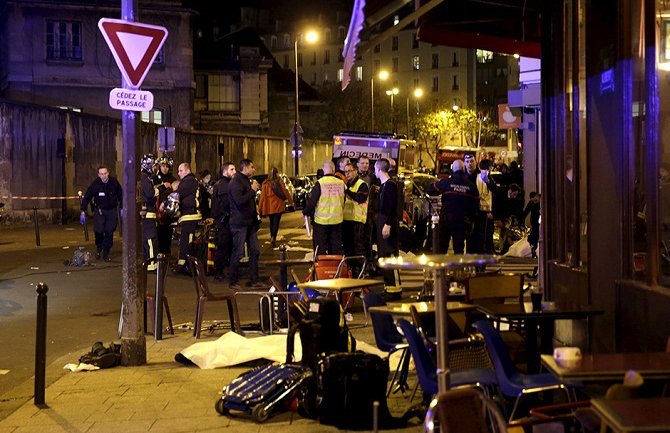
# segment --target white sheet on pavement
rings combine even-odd
[[[201,342],[195,343],[181,351],[183,355],[202,369],[210,369],[235,365],[258,359],[266,359],[277,362],[284,362],[286,358],[286,344],[287,338],[286,334],[278,334],[248,338],[233,332],[228,332],[215,341]],[[356,349],[376,354],[384,358],[387,354],[364,342],[357,340]],[[294,341],[294,361],[301,360],[302,353],[299,334]]]

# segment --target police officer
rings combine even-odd
[[[86,212],[89,202],[94,213],[94,227],[96,250],[96,259],[100,259],[101,255],[103,260],[110,262],[109,254],[113,244],[113,233],[117,226],[118,222],[118,213],[117,208],[122,206],[122,189],[120,184],[114,177],[110,176],[108,168],[104,166],[100,166],[97,171],[98,177],[91,183],[86,192],[81,204],[81,209],[80,222],[85,223]]]
[[[233,247],[231,233],[229,224],[230,214],[230,205],[228,188],[230,181],[236,172],[235,165],[231,162],[225,162],[221,167],[221,178],[214,184],[212,196],[212,214],[217,234],[217,251],[215,259],[215,280],[224,280],[224,268],[230,261],[231,252]]]
[[[181,216],[178,221],[181,227],[181,233],[179,241],[179,252],[177,264],[176,273],[187,273],[186,262],[186,257],[189,252],[189,246],[193,239],[198,223],[201,219],[199,196],[199,183],[191,171],[190,164],[185,162],[179,165],[178,170],[178,174],[181,180],[176,191],[179,195]]]
[[[153,177],[154,184],[159,194],[158,204],[164,202],[168,195],[173,192],[171,186],[176,180],[171,171],[173,161],[170,157],[163,156],[156,161],[158,170]],[[173,226],[174,218],[159,210],[157,217],[157,243],[158,241],[157,251],[167,255],[171,255],[171,248],[173,232]]]
[[[455,254],[463,254],[465,246],[465,239],[472,230],[475,219],[479,211],[479,193],[476,185],[469,180],[462,160],[456,159],[451,166],[453,173],[451,177],[440,180],[427,188],[426,192],[430,195],[442,195],[439,227],[440,253],[446,253],[449,247],[449,243],[453,238],[453,249]]]
[[[157,241],[156,220],[157,216],[156,209],[156,197],[158,192],[153,183],[152,177],[155,164],[155,156],[152,154],[146,154],[142,156],[141,165],[141,190],[142,204],[143,208],[141,213],[142,217],[142,231],[144,254],[145,260],[150,259],[155,257],[157,253]],[[147,266],[147,271],[153,271],[157,269],[157,265],[154,261]]]
[[[302,212],[306,216],[313,215],[314,227],[314,242],[317,249],[317,254],[343,254],[342,239],[342,227],[344,207],[344,196],[345,184],[335,174],[335,167],[332,161],[326,161],[323,165],[324,176],[318,179]]]
[[[399,256],[399,222],[401,217],[398,213],[398,187],[395,181],[390,177],[389,173],[390,165],[389,160],[383,158],[376,161],[375,166],[375,176],[380,180],[381,184],[378,194],[377,201],[377,215],[376,219],[377,241],[378,258],[395,256]],[[399,300],[402,296],[402,289],[398,270],[384,270],[383,272],[386,300]]]
[[[344,173],[347,179],[347,188],[345,191],[345,198],[343,220],[343,247],[345,255],[350,256],[356,255],[366,257],[368,238],[365,231],[365,226],[367,219],[367,213],[369,189],[367,183],[360,178],[352,163],[348,163],[344,169]],[[359,271],[356,265],[352,265],[352,270],[356,276]]]

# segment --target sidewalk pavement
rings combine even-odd
[[[195,366],[185,366],[173,360],[176,353],[195,342],[190,331],[176,331],[175,335],[164,335],[164,341],[155,341],[151,335],[147,336],[147,364],[143,366],[127,367],[122,366],[89,372],[67,373],[48,386],[45,399],[48,408],[41,409],[35,406],[32,399],[23,403],[12,413],[0,422],[0,433],[67,432],[123,433],[142,432],[255,432],[292,433],[341,431],[334,427],[322,425],[314,420],[306,419],[296,414],[292,422],[289,412],[278,413],[263,424],[257,424],[243,414],[235,417],[221,416],[214,409],[215,401],[221,396],[221,388],[251,366],[240,366],[203,370]],[[389,398],[389,407],[394,415],[400,416],[411,404],[407,398],[398,393]],[[420,432],[424,430],[416,417],[409,426],[394,432]],[[53,363],[47,370],[48,375],[68,363],[76,360],[61,358]],[[210,341],[221,336],[220,332],[200,340]],[[363,333],[354,330],[359,338]]]

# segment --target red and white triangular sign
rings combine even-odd
[[[132,89],[138,89],[143,81],[168,34],[167,28],[141,23],[107,18],[103,18],[97,23],[108,45],[123,76]]]

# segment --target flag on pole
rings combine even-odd
[[[350,82],[350,73],[356,59],[356,49],[357,45],[360,41],[360,33],[362,29],[365,18],[364,12],[365,0],[355,0],[354,6],[351,19],[350,24],[343,48],[342,55],[344,61],[342,83],[342,91],[344,91]]]

